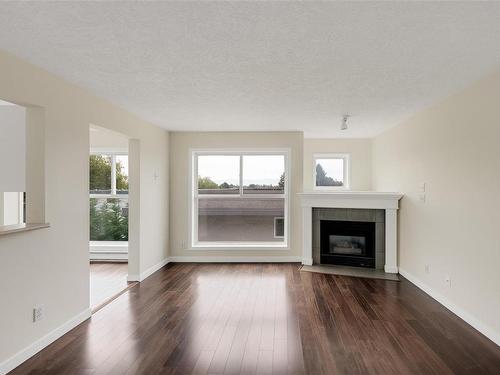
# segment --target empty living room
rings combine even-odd
[[[1,1],[0,16],[0,375],[238,374],[362,375],[367,374],[500,374],[500,122],[500,2],[463,1]]]

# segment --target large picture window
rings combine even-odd
[[[217,248],[226,247],[287,247],[288,231],[288,151],[263,151],[255,152],[217,151],[192,151],[192,185],[191,246]],[[279,228],[277,236],[276,222]]]
[[[128,241],[128,156],[125,154],[107,153],[90,154],[89,167],[90,237],[91,244],[95,244],[111,241],[115,243]]]

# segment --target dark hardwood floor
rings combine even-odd
[[[500,348],[473,329],[404,279],[400,282],[299,272],[297,264],[170,264],[143,282],[133,287],[93,315],[92,319],[80,325],[13,371],[13,374],[234,374],[240,373],[313,374],[500,374]]]

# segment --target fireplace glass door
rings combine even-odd
[[[375,254],[374,250],[375,238],[375,223],[369,222],[335,221],[322,220],[320,224],[320,247],[321,263],[344,265],[373,268],[375,267]]]
[[[329,235],[329,253],[334,254],[366,256],[366,238],[362,236],[356,236],[334,235]]]

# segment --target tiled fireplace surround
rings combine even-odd
[[[320,219],[333,220],[366,221],[376,222],[376,230],[375,234],[376,248],[376,269],[382,269],[388,273],[398,273],[397,246],[397,212],[402,194],[390,192],[346,191],[327,192],[318,191],[299,193],[302,209],[303,245],[302,263],[307,266],[318,262],[320,248],[319,243],[320,236],[319,229]]]

